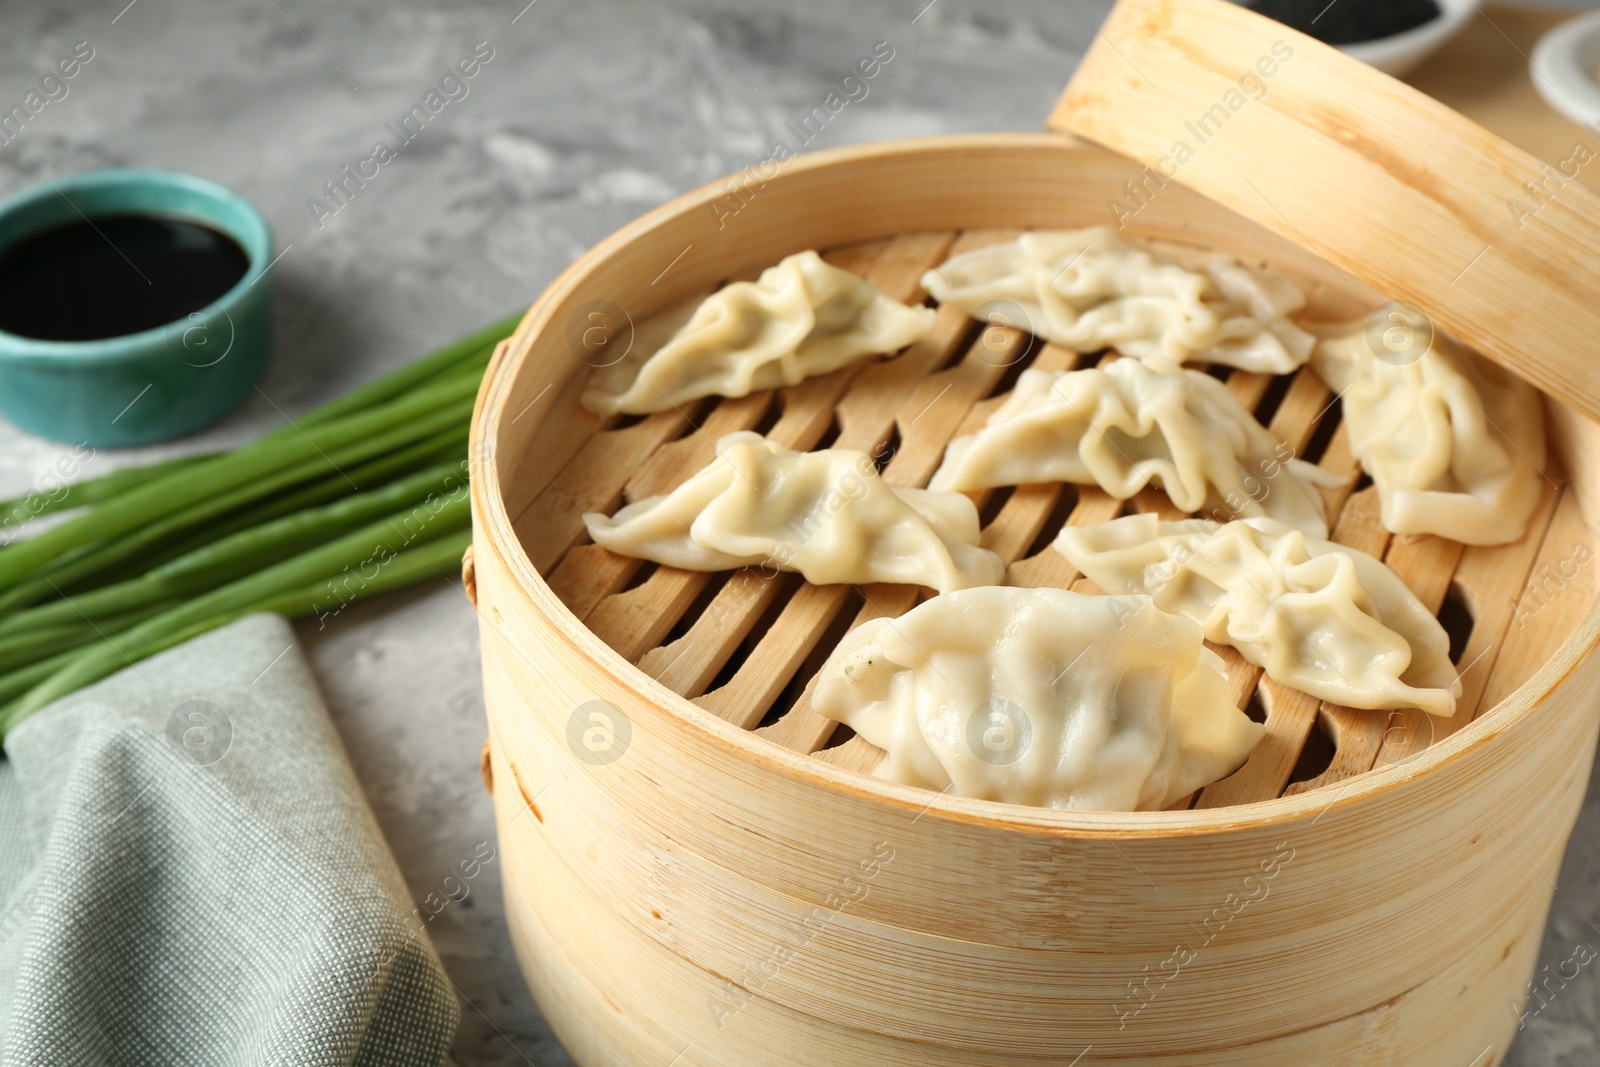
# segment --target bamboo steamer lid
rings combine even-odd
[[[1225,0],[1120,0],[1048,121],[1049,128],[1076,134],[1147,165],[1146,178],[1107,203],[1115,216],[1136,213],[1170,181],[1177,181],[1325,257],[1335,268],[1427,313],[1436,324],[1590,418],[1600,418],[1600,360],[1591,356],[1600,328],[1600,199],[1572,178],[1482,128],[1439,102],[1307,35]]]

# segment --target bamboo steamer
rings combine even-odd
[[[1489,548],[1386,534],[1370,486],[1331,494],[1336,538],[1385,558],[1452,629],[1467,691],[1456,719],[1349,711],[1274,685],[1225,649],[1239,704],[1265,715],[1268,734],[1242,770],[1169,812],[1096,814],[1021,808],[932,794],[869,776],[879,753],[811,712],[806,682],[843,632],[861,620],[906,611],[926,592],[902,587],[812,587],[791,578],[691,574],[620,558],[585,542],[580,514],[667,489],[708,461],[720,433],[752,427],[800,449],[832,442],[877,452],[892,483],[925,483],[949,439],[981,422],[1023,366],[1075,366],[1080,356],[941,309],[934,332],[903,355],[769,394],[602,422],[576,404],[596,337],[626,342],[626,323],[812,246],[904,300],[922,299],[918,278],[946,256],[1029,229],[1105,222],[1107,198],[1144,176],[1140,163],[1059,133],[943,137],[818,152],[685,195],[603,241],[546,290],[491,365],[474,418],[474,548],[467,571],[480,613],[489,735],[484,773],[496,801],[510,933],[541,1008],[577,1061],[594,1065],[1287,1065],[1497,1064],[1510,1044],[1596,743],[1600,580],[1587,519],[1600,504],[1592,424],[1548,399],[1557,454],[1533,528],[1520,543]],[[1321,255],[1173,181],[1126,221],[1129,234],[1180,248],[1215,248],[1274,263],[1310,292],[1314,320],[1364,315],[1384,298]],[[1029,487],[984,496],[985,543],[1010,561],[1010,584],[1082,586],[1081,578],[1046,546],[1060,524],[1110,519],[1127,507],[1090,488]],[[1337,472],[1356,470],[1329,391],[1307,371],[1279,380],[1234,371],[1226,384],[1302,454]],[[1158,493],[1130,506],[1165,508]]]

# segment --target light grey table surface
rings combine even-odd
[[[0,156],[0,195],[76,170],[119,165],[163,166],[207,175],[245,192],[269,215],[284,254],[271,273],[277,289],[276,358],[257,395],[210,432],[142,456],[242,442],[310,406],[533,300],[549,278],[609,231],[676,194],[761,159],[786,120],[810,111],[874,42],[887,40],[896,51],[863,100],[842,112],[815,145],[970,130],[1038,129],[1105,12],[1104,0],[1039,0],[1001,5],[955,0],[759,0],[513,0],[443,4],[434,0],[179,2],[174,0],[0,0],[0,103],[8,111],[47,67],[87,39],[95,58]],[[445,582],[350,609],[326,628],[299,626],[353,761],[410,886],[420,899],[494,833],[490,803],[476,772],[484,728],[474,614],[455,583]],[[497,880],[485,877],[429,927],[462,1001],[463,1021],[452,1057],[460,1066],[570,1063],[535,1008],[511,956]],[[317,222],[307,204],[343,166],[369,154],[372,142],[480,40],[495,50],[465,99],[452,103],[338,215]],[[1600,964],[1586,966],[1532,1019],[1508,1063],[1521,1067],[1591,1067],[1600,1062]],[[1591,790],[1564,869],[1544,952],[1553,974],[1579,943],[1600,944],[1600,792]],[[0,423],[0,494],[25,491],[63,450]],[[137,457],[101,453],[87,474]]]

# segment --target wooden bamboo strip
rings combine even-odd
[[[1230,690],[1236,706],[1243,710],[1247,708],[1261,677],[1261,669],[1248,661],[1235,649],[1230,646],[1218,645],[1207,641],[1207,646],[1223,660],[1230,684]]]
[[[1032,588],[1070,588],[1079,573],[1063,555],[1047,545],[1030,558],[1015,562],[1007,568],[1007,585]],[[1077,491],[1078,502],[1068,519],[1068,525],[1083,526],[1112,520],[1122,512],[1124,503],[1096,486],[1080,486]]]
[[[986,326],[960,364],[922,380],[911,392],[907,403],[896,413],[895,422],[901,442],[882,477],[894,486],[923,487],[942,461],[945,448],[971,409],[1004,374],[1003,365],[991,361],[1005,358],[1004,352],[1015,354],[1030,344],[1028,335],[1006,327]]]
[[[1595,529],[1585,522],[1577,493],[1570,487],[1562,495],[1541,548],[1518,599],[1514,620],[1508,627],[1494,667],[1482,696],[1482,707],[1493,708],[1523,684],[1556,652],[1558,645],[1551,635],[1570,633],[1593,608],[1600,585]]]
[[[689,425],[688,416],[680,410],[671,410],[650,415],[626,428],[599,432],[584,442],[574,458],[561,469],[515,524],[516,532],[536,568],[547,573],[585,533],[581,516],[588,511],[611,511],[620,503],[625,474],[639,467],[658,446],[682,433]]]
[[[1317,375],[1308,368],[1303,368],[1294,378],[1268,425],[1268,429],[1281,440],[1291,445],[1297,454],[1302,453],[1315,431],[1319,418],[1326,412],[1334,395]]]
[[[1460,657],[1463,691],[1455,717],[1432,723],[1436,741],[1469,724],[1487,705],[1482,701],[1528,579],[1542,549],[1563,490],[1548,482],[1523,538],[1509,546],[1468,546],[1455,572],[1454,583],[1473,619],[1473,628]]]
[[[624,497],[631,501],[666,492],[706,465],[713,454],[711,443],[723,434],[755,427],[768,411],[773,398],[769,391],[724,402],[714,409],[697,431],[669,442],[654,451],[624,486]],[[621,590],[646,561],[618,554],[595,544],[587,544],[572,548],[547,578],[552,589],[579,619],[586,619],[602,600]]]
[[[859,735],[855,735],[842,744],[815,752],[813,756],[825,762],[864,774],[871,774],[882,761],[885,755],[883,751],[872,745]]]
[[[1465,547],[1462,543],[1431,535],[1392,536],[1385,561],[1431,612],[1437,615],[1444,602],[1451,579],[1462,557]]]
[[[1274,379],[1272,375],[1235,369],[1229,375],[1225,383],[1228,389],[1245,408],[1254,413],[1261,400]]]
[[[656,568],[644,582],[634,588],[612,594],[596,605],[586,619],[586,625],[627,660],[637,661],[659,645],[697,598],[714,581],[714,574],[662,566]]]
[[[1349,479],[1334,487],[1321,489],[1328,516],[1333,517],[1341,514],[1355,488],[1360,467],[1349,444],[1348,431],[1342,420],[1335,430],[1318,464],[1322,469],[1349,473]]]
[[[646,565],[646,561],[621,556],[597,545],[585,544],[571,548],[547,579],[552,590],[580,620],[586,620],[597,605],[607,598],[621,592]]]
[[[1338,543],[1365,553],[1377,559],[1383,559],[1392,535],[1381,523],[1381,502],[1375,487],[1369,486],[1351,494],[1341,511],[1334,526],[1332,540]]]
[[[1017,559],[1038,537],[1062,496],[1069,489],[1061,485],[1034,484],[1016,487],[994,520],[983,530],[982,545],[1008,562]]]
[[[687,572],[663,567],[657,569],[645,582],[635,588],[608,598],[592,612],[587,623],[590,629],[626,659],[636,661],[661,644],[681,619],[711,586],[718,585],[723,589],[744,584],[735,578],[746,572],[719,573]],[[665,570],[669,576],[661,581],[655,580]],[[681,580],[679,575],[691,575]]]
[[[971,320],[956,308],[941,308],[935,329],[931,335],[893,363],[873,367],[861,376],[837,406],[841,446],[869,450],[880,443],[888,428],[882,428],[885,416],[898,416],[908,392],[947,362],[971,327]],[[949,256],[1012,239],[1018,230],[964,230],[938,250],[940,254],[923,257],[925,266],[929,267]],[[917,271],[916,292],[920,292],[921,271]]]
[[[1141,514],[1154,514],[1162,521],[1176,521],[1192,517],[1174,505],[1164,490],[1153,485],[1148,485],[1137,493],[1128,503],[1132,510]]]
[[[1369,711],[1326,705],[1321,710],[1323,728],[1328,731],[1337,747],[1327,769],[1313,777],[1289,784],[1284,791],[1284,795],[1293,795],[1314,790],[1342,781],[1371,769],[1381,749],[1392,732],[1408,738],[1428,738],[1427,716],[1421,716],[1421,733],[1416,733],[1417,726],[1401,712]]]
[[[1242,768],[1233,775],[1201,790],[1195,804],[1195,808],[1208,809],[1253,802],[1280,795],[1286,785],[1314,724],[1320,705],[1316,698],[1279,684],[1262,675],[1258,680],[1257,691],[1267,715],[1266,731]]]
[[[544,417],[533,431],[526,455],[541,456],[541,462],[515,464],[507,489],[508,510],[516,522],[521,522],[528,509],[551,482],[601,428],[603,421],[580,406],[578,397],[587,385],[586,375],[579,373],[567,380],[550,405]]]
[[[785,583],[777,571],[747,568],[741,571],[718,592],[682,637],[659,647],[653,647],[639,657],[640,668],[681,695],[692,698],[701,696],[731,656],[750,635],[750,628],[785,590]]]
[[[815,649],[801,642],[761,641],[752,651],[732,681],[695,700],[702,708],[745,729],[754,729]],[[823,632],[831,625],[844,605],[825,588],[805,583],[797,590],[783,611],[795,627]]]
[[[771,726],[763,728],[757,732],[783,747],[798,751],[815,753],[830,739],[839,725],[835,720],[824,717],[815,711],[811,701],[816,679],[814,675],[808,682],[793,707]],[[864,604],[850,624],[851,630],[873,619],[899,616],[915,605],[921,590],[912,586],[874,585],[862,590]],[[874,749],[877,755],[865,769],[870,770],[882,756],[881,750]]]

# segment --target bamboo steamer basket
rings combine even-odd
[[[892,484],[925,484],[949,439],[978,425],[1024,366],[1070,367],[1087,358],[944,308],[931,335],[901,355],[777,391],[638,417],[595,419],[576,403],[600,339],[625,343],[628,323],[809,247],[905,300],[924,299],[918,278],[945,257],[1031,229],[1103,223],[1109,199],[1148,180],[1142,132],[1106,132],[1123,94],[1150,94],[1132,68],[1220,26],[1232,30],[1184,70],[1168,56],[1152,108],[1215,99],[1206,80],[1269,35],[1291,39],[1309,82],[1325,79],[1357,111],[1377,92],[1417,109],[1416,95],[1288,31],[1211,0],[1122,3],[1054,118],[1127,151],[1120,155],[1059,132],[930,138],[813,153],[692,192],[627,226],[579,260],[542,295],[491,364],[473,421],[474,544],[464,573],[479,610],[489,732],[483,769],[496,803],[510,935],[541,1010],[584,1067],[689,1065],[1387,1065],[1499,1063],[1515,1034],[1561,859],[1587,782],[1597,733],[1598,578],[1588,519],[1600,505],[1594,424],[1546,397],[1554,459],[1530,532],[1514,545],[1470,548],[1438,537],[1392,537],[1378,524],[1375,491],[1358,483],[1328,497],[1337,539],[1385,559],[1447,623],[1466,689],[1456,718],[1350,711],[1275,685],[1224,648],[1239,704],[1265,720],[1268,733],[1241,771],[1165,813],[1085,813],[1014,807],[907,788],[869,775],[881,753],[811,711],[807,680],[850,625],[910,609],[924,589],[812,587],[790,577],[693,574],[621,558],[585,542],[580,514],[668,489],[710,460],[719,434],[754,428],[799,449],[833,443],[875,452]],[[1309,319],[1351,319],[1383,303],[1368,277],[1585,411],[1597,410],[1563,336],[1586,325],[1580,307],[1529,345],[1516,328],[1538,317],[1532,291],[1501,263],[1493,307],[1439,295],[1435,265],[1413,271],[1351,228],[1307,227],[1219,190],[1233,173],[1220,151],[1206,165],[1165,184],[1126,221],[1129,234],[1179,249],[1220,249],[1279,266],[1310,293]],[[1086,587],[1048,544],[1059,526],[1169,506],[1158,492],[1120,503],[1089,487],[1032,486],[981,497],[985,544],[1009,560],[1009,584]],[[1226,385],[1304,456],[1343,474],[1357,471],[1333,396],[1309,370],[1279,379],[1233,371]],[[1330,172],[1379,157],[1380,135],[1321,146]],[[1500,143],[1458,119],[1490,172],[1512,174]],[[1278,176],[1256,180],[1265,196],[1292,204]],[[1559,211],[1600,217],[1580,190]],[[1479,212],[1468,174],[1452,206]],[[1507,258],[1550,257],[1550,235]],[[1291,99],[1288,68],[1271,92]]]

